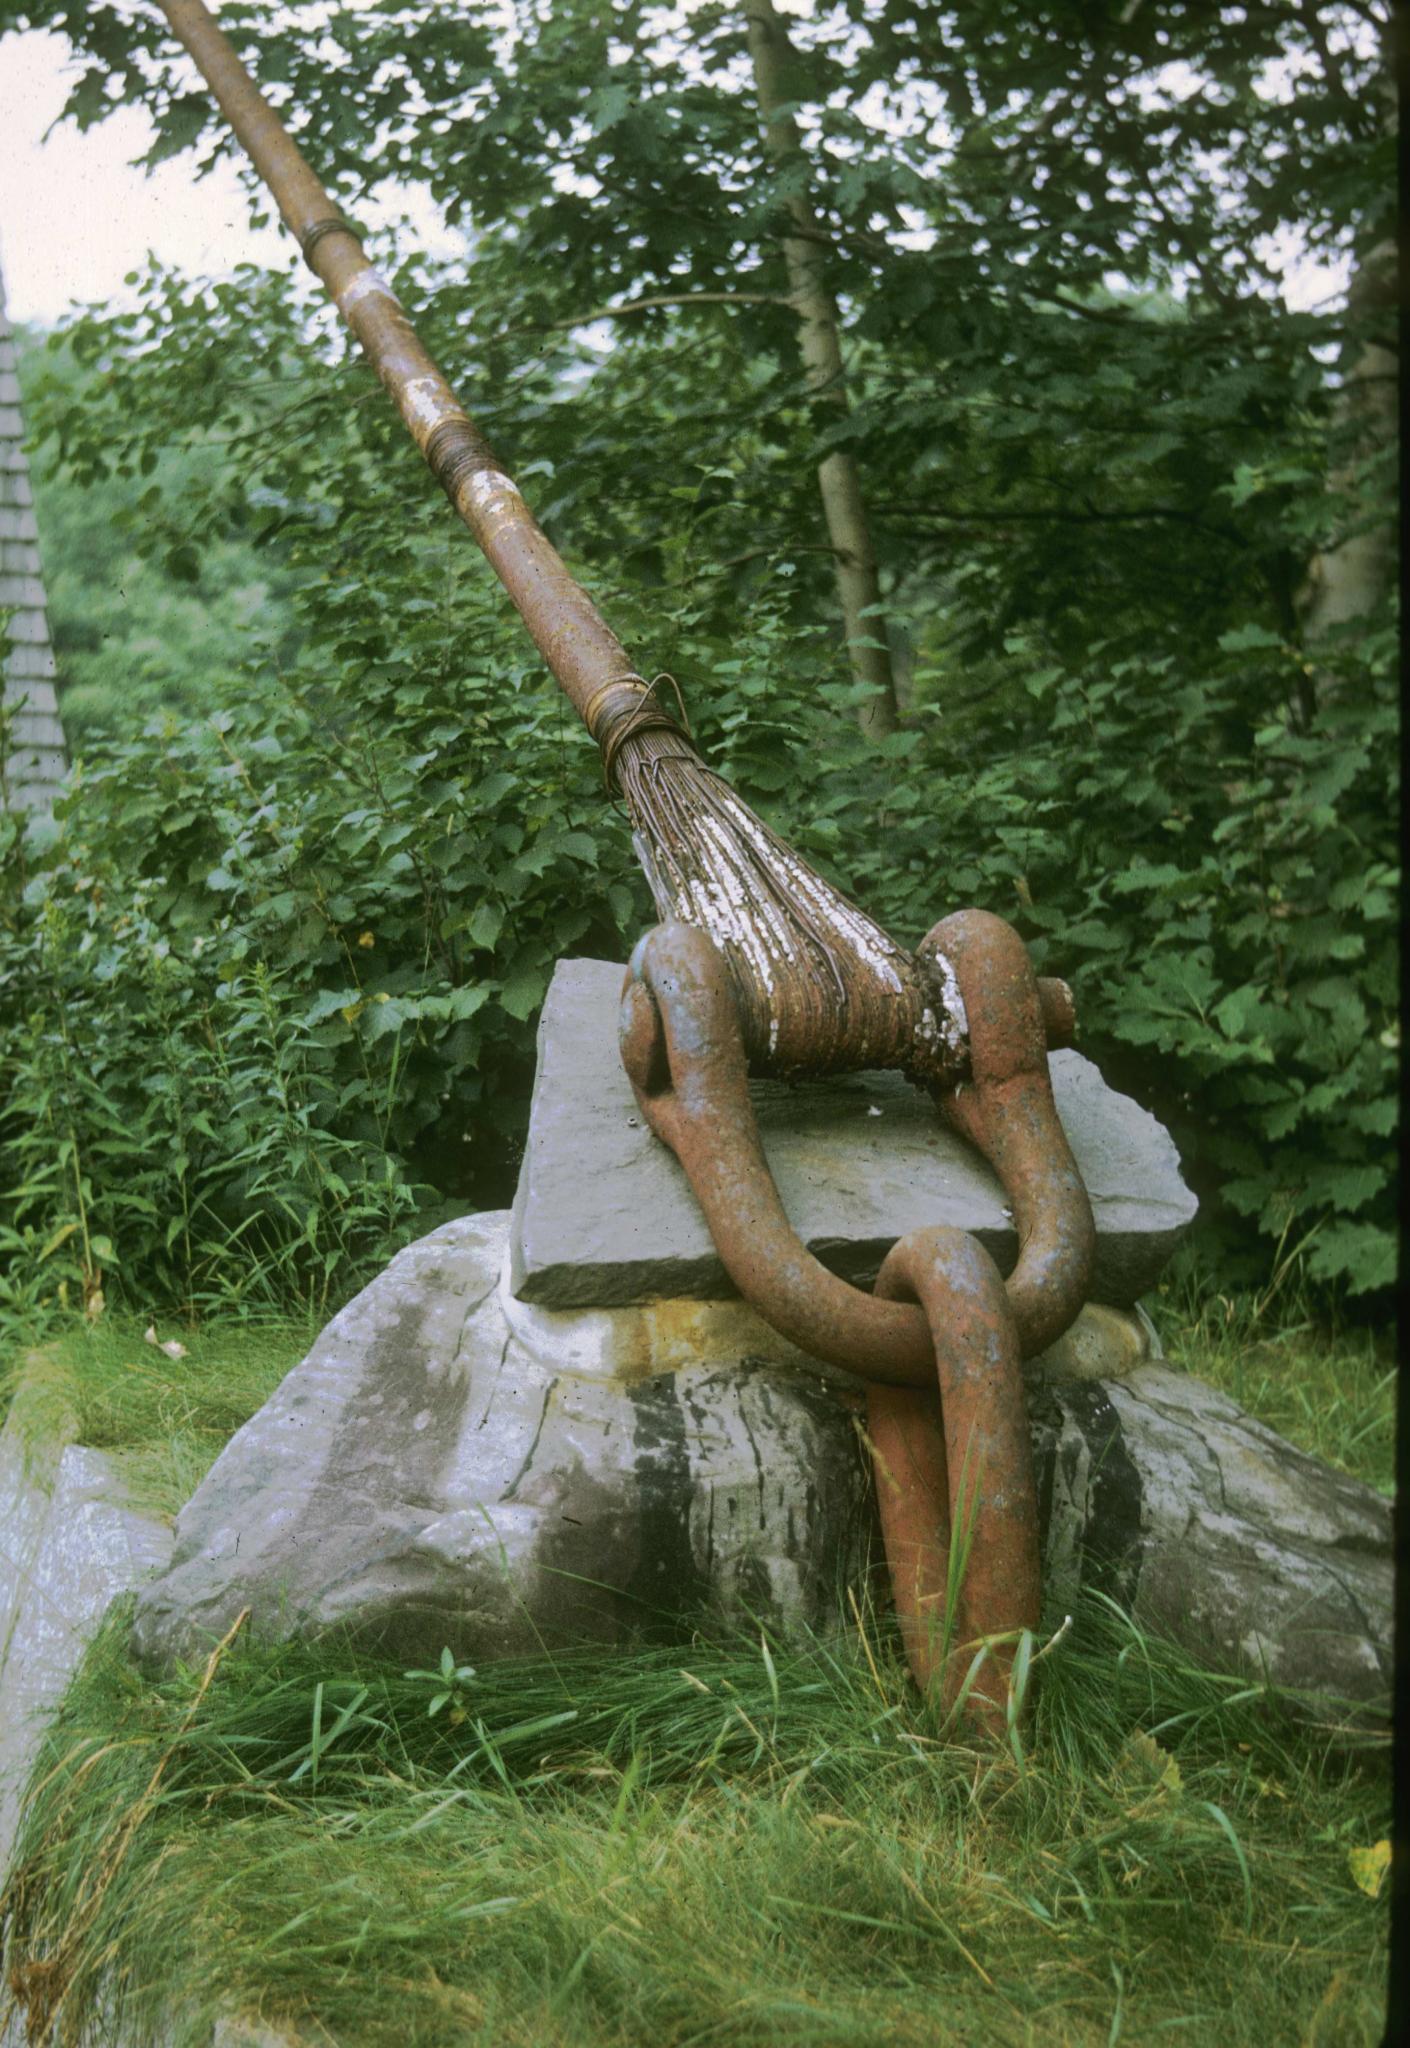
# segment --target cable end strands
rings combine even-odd
[[[925,1083],[951,1078],[964,1067],[964,1015],[943,982],[833,888],[763,822],[698,754],[675,677],[662,673],[649,682],[631,670],[612,675],[587,700],[582,715],[602,751],[604,783],[628,808],[637,852],[663,922],[683,922],[704,931],[724,956],[737,1001],[752,1071],[783,1077],[882,1067],[899,1068]]]

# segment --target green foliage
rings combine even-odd
[[[590,754],[565,709],[536,687],[517,631],[476,571],[458,576],[455,539],[395,539],[403,510],[375,493],[343,522],[322,578],[296,594],[304,643],[283,674],[250,670],[219,685],[228,708],[104,746],[80,773],[48,850],[15,846],[4,945],[15,1005],[8,1136],[14,1220],[34,1260],[68,1224],[53,1272],[105,1267],[166,1300],[198,1300],[263,1286],[336,1287],[432,1210],[407,1184],[503,1200],[506,1151],[523,1129],[534,1013],[555,958],[572,951],[621,956],[650,914],[620,827],[595,790]],[[1284,715],[1298,656],[1272,635],[1226,634],[1197,679],[1146,631],[1089,641],[1079,671],[1035,622],[984,660],[990,689],[948,716],[927,712],[877,753],[852,739],[837,657],[797,631],[767,588],[721,633],[719,595],[700,560],[698,489],[661,545],[675,579],[616,602],[687,679],[710,756],[809,854],[909,941],[955,903],[978,900],[1017,918],[1041,966],[1073,980],[1090,1052],[1170,1121],[1213,1216],[1230,1284],[1256,1284],[1271,1254],[1305,1243],[1312,1276],[1365,1289],[1389,1282],[1395,1070],[1395,802],[1387,635],[1364,635],[1344,659],[1341,691],[1304,733]]]
[[[1094,1601],[1044,1664],[1029,1743],[1018,1759],[937,1741],[887,1631],[799,1650],[734,1637],[656,1651],[589,1650],[486,1667],[469,1713],[427,1716],[424,1680],[324,1646],[231,1647],[215,1671],[144,1682],[125,1660],[119,1612],[71,1690],[36,1774],[7,1896],[9,1982],[36,2018],[62,1996],[69,2025],[114,1999],[132,2029],[153,2033],[164,2006],[173,2042],[200,2041],[231,2005],[327,2031],[350,2048],[403,2044],[673,2041],[924,2043],[942,2037],[1099,2043],[1171,2032],[1219,2047],[1294,2038],[1316,2008],[1332,2040],[1367,2045],[1379,2038],[1384,1918],[1356,1875],[1385,1831],[1383,1774],[1372,1756],[1353,1769],[1292,1723],[1269,1691],[1201,1673]]]
[[[99,735],[123,735],[139,729],[144,719],[166,708],[188,717],[214,707],[213,685],[249,654],[254,639],[279,647],[288,574],[277,545],[259,548],[237,530],[212,541],[197,555],[174,538],[162,553],[155,548],[149,518],[156,503],[175,508],[198,492],[211,459],[197,437],[183,446],[145,449],[136,469],[119,475],[95,446],[73,463],[39,457],[37,482],[43,505],[42,542],[48,617],[54,643],[66,738],[71,751],[86,752]],[[63,343],[44,353],[22,330],[18,336],[23,378],[30,391],[43,384],[45,406],[58,416],[81,416],[88,388],[107,374],[99,364],[78,362]]]
[[[1307,570],[1341,535],[1389,526],[1392,462],[1336,414],[1337,388],[1387,322],[1377,297],[1294,315],[1275,296],[1276,250],[1290,236],[1366,260],[1385,227],[1381,52],[1361,9],[1249,11],[1199,0],[1153,9],[840,6],[792,23],[818,222],[848,335],[850,415],[808,402],[778,249],[783,173],[763,157],[736,9],[695,9],[686,41],[651,10],[574,2],[501,39],[492,21],[419,5],[316,13],[250,4],[233,17],[260,77],[308,115],[310,149],[355,214],[372,133],[386,174],[419,179],[472,237],[467,264],[428,264],[391,236],[379,254],[431,344],[645,669],[677,672],[708,751],[754,802],[906,941],[965,901],[1014,917],[1043,969],[1074,981],[1087,1051],[1172,1126],[1205,1207],[1200,1233],[1227,1289],[1258,1288],[1292,1255],[1323,1295],[1380,1298],[1392,1275],[1396,948],[1393,626],[1388,599],[1313,647],[1302,639]],[[568,715],[549,704],[525,643],[461,548],[370,374],[308,314],[308,286],[244,272],[212,286],[152,271],[135,312],[79,320],[28,394],[52,489],[127,490],[127,542],[163,582],[268,571],[248,656],[227,635],[167,726],[107,725],[49,846],[11,844],[0,945],[24,1023],[7,1045],[1,1211],[27,1298],[115,1267],[127,1288],[180,1301],[337,1287],[446,1199],[502,1199],[526,1104],[532,1019],[551,961],[565,951],[621,953],[649,912]],[[909,650],[909,716],[897,737],[868,753],[851,733],[812,471],[839,433],[849,437],[868,491],[894,640]],[[73,110],[85,124],[127,96],[154,111],[161,154],[216,135],[148,15],[61,10],[85,63]]]
[[[1032,838],[1025,922],[1045,935],[1044,955],[1071,979],[1110,1070],[1142,1075],[1137,1087],[1173,1128],[1203,1193],[1218,1195],[1233,1281],[1253,1279],[1255,1262],[1235,1256],[1240,1217],[1252,1218],[1265,1243],[1304,1248],[1314,1280],[1343,1280],[1355,1291],[1388,1287],[1393,1279],[1393,1134],[1397,1099],[1397,855],[1389,825],[1397,806],[1389,639],[1365,632],[1345,660],[1357,675],[1304,732],[1291,728],[1283,706],[1296,651],[1280,644],[1251,651],[1226,634],[1219,659],[1195,682],[1185,682],[1170,657],[1116,660],[1108,672],[1045,683],[1056,762],[1044,825]]]
[[[532,1057],[531,1022],[556,957],[567,951],[619,952],[644,913],[628,850],[600,811],[582,746],[567,747],[567,709],[513,687],[524,657],[481,590],[477,607],[416,600],[410,563],[401,583],[407,622],[388,632],[380,593],[358,585],[322,600],[308,674],[245,677],[233,707],[199,723],[163,718],[77,773],[49,846],[36,854],[15,842],[0,961],[9,988],[0,1139],[7,1166],[5,1296],[13,1307],[66,1283],[91,1293],[102,1273],[130,1300],[190,1305],[302,1299],[318,1307],[436,1217],[442,1197],[505,1196],[505,1145],[521,1131]],[[315,677],[338,635],[334,688]],[[429,585],[444,582],[444,551],[419,571]]]

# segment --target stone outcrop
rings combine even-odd
[[[819,1366],[782,1348],[745,1305],[671,1302],[618,1310],[549,1311],[514,1301],[503,1281],[509,1216],[499,1211],[452,1223],[408,1249],[332,1323],[271,1400],[234,1438],[180,1517],[172,1570],[143,1597],[135,1630],[139,1652],[149,1663],[192,1652],[248,1601],[262,1630],[346,1628],[407,1660],[433,1658],[445,1643],[475,1659],[533,1650],[545,1641],[619,1640],[638,1630],[675,1629],[706,1606],[788,1627],[825,1626],[843,1583],[862,1569],[869,1532],[867,1479],[848,1412]]]
[[[180,1517],[172,1567],[140,1596],[135,1641],[148,1666],[200,1653],[248,1603],[260,1634],[346,1632],[410,1662],[431,1662],[445,1645],[472,1662],[552,1644],[687,1631],[703,1614],[757,1620],[786,1634],[830,1626],[845,1610],[839,1594],[879,1556],[856,1384],[787,1349],[743,1303],[675,1300],[635,1307],[557,1311],[515,1300],[508,1283],[510,1220],[504,1212],[456,1221],[409,1248],[331,1324],[270,1401],[233,1439]],[[1031,1404],[1050,1606],[1059,1618],[1081,1585],[1098,1584],[1142,1619],[1211,1663],[1367,1702],[1383,1691],[1389,1666],[1390,1512],[1378,1495],[1298,1452],[1213,1390],[1151,1360],[1136,1321],[1111,1312],[1034,1369]],[[1125,1352],[1125,1377],[1091,1377],[1091,1366]]]
[[[28,1435],[19,1402],[0,1434],[0,1873],[11,1855],[21,1796],[40,1746],[46,1721],[58,1703],[90,1639],[114,1598],[127,1592],[166,1563],[171,1551],[171,1531],[130,1507],[112,1462],[97,1450]]]
[[[1052,1378],[1032,1390],[1029,1400],[1044,1530],[1044,1602],[1053,1613],[1071,1607],[1079,1586],[1098,1586],[1155,1636],[1182,1646],[1206,1667],[1377,1709],[1387,1704],[1392,1677],[1392,1506],[1380,1494],[1292,1445],[1216,1389],[1190,1375],[1149,1363],[1116,1380]]]

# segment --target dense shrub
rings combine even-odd
[[[564,704],[538,681],[517,626],[478,576],[442,601],[444,551],[424,547],[398,563],[399,615],[359,577],[314,593],[303,662],[286,676],[250,671],[207,719],[160,719],[76,769],[54,827],[8,834],[0,943],[5,1028],[0,1128],[11,1299],[113,1280],[137,1298],[327,1296],[450,1203],[507,1200],[531,1079],[534,1017],[557,956],[621,956],[651,913],[621,819],[603,802],[593,752]],[[1206,1207],[1203,1238],[1229,1284],[1251,1284],[1301,1244],[1312,1276],[1342,1290],[1376,1290],[1390,1281],[1396,1027],[1392,751],[1383,643],[1364,635],[1315,731],[1297,733],[1282,714],[1289,654],[1267,636],[1235,635],[1211,673],[1181,676],[1169,654],[1074,676],[1017,642],[1008,659],[1028,713],[971,734],[928,715],[877,751],[856,739],[837,658],[759,599],[723,645],[693,604],[661,594],[655,619],[698,706],[704,744],[754,802],[907,941],[962,902],[983,902],[1021,924],[1040,965],[1075,981],[1087,1051],[1171,1123]]]
[[[5,1013],[0,1139],[7,1165],[4,1219],[12,1289],[116,1277],[124,1288],[180,1301],[312,1292],[319,1301],[445,1203],[503,1199],[532,1071],[532,1021],[555,957],[565,951],[618,952],[645,905],[629,884],[627,847],[605,825],[582,748],[567,746],[566,713],[544,692],[517,694],[503,625],[461,607],[457,622],[477,651],[451,678],[429,652],[435,625],[415,620],[409,645],[344,664],[336,691],[249,675],[228,710],[199,721],[160,718],[76,771],[51,833],[10,834],[0,958]]]

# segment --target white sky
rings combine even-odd
[[[0,257],[10,314],[17,320],[52,324],[72,301],[102,301],[121,293],[124,275],[143,264],[148,251],[197,274],[227,271],[242,260],[287,264],[290,243],[273,228],[257,233],[249,228],[247,203],[228,163],[197,183],[179,158],[167,161],[149,176],[130,163],[151,145],[152,124],[139,109],[125,108],[82,136],[71,123],[42,139],[64,104],[72,80],[66,76],[67,44],[57,35],[33,31],[0,40]]]
[[[187,158],[170,159],[149,174],[133,164],[151,144],[152,124],[138,108],[124,108],[84,135],[69,123],[43,138],[62,109],[69,88],[67,44],[56,34],[34,31],[0,37],[0,260],[11,317],[49,326],[74,302],[90,303],[128,296],[122,280],[153,252],[164,263],[198,275],[218,276],[244,261],[287,267],[293,260],[292,243],[277,227],[254,231],[234,166],[226,160],[203,180],[192,179]],[[383,188],[359,213],[371,226],[396,214],[408,216],[421,246],[443,257],[462,252],[463,238],[447,230],[425,194]],[[1290,237],[1278,251],[1286,267],[1283,295],[1294,308],[1316,304],[1345,286],[1345,267],[1308,262]],[[788,12],[811,12],[796,2]]]
[[[43,139],[65,103],[72,80],[67,43],[55,34],[33,30],[0,38],[0,260],[11,318],[50,326],[73,301],[89,303],[134,296],[122,281],[153,253],[164,263],[205,277],[226,274],[243,260],[288,268],[294,261],[294,243],[277,225],[255,231],[233,161],[224,160],[203,179],[192,179],[189,157],[171,158],[149,173],[134,163],[151,145],[154,125],[140,108],[123,108],[83,135],[69,122]],[[371,227],[397,215],[409,217],[420,245],[436,256],[464,252],[464,237],[447,229],[425,194],[383,187],[358,209],[360,218]]]

